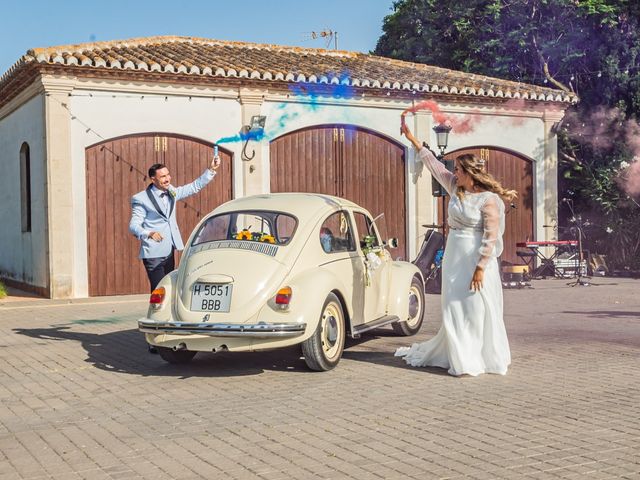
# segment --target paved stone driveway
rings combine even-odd
[[[532,290],[505,290],[506,321],[514,360],[507,377],[488,375],[475,378],[453,378],[436,369],[410,369],[391,354],[397,346],[431,337],[438,328],[439,296],[427,296],[433,308],[421,333],[409,341],[383,329],[349,345],[338,368],[328,373],[309,372],[296,349],[267,353],[198,355],[190,366],[168,366],[156,355],[147,354],[142,336],[136,330],[136,320],[146,312],[146,296],[105,298],[66,302],[44,300],[0,301],[0,479],[119,479],[138,478],[275,479],[584,478],[640,478],[640,280],[601,278],[598,286],[570,288],[561,280],[538,281]]]

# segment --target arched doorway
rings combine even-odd
[[[399,246],[392,256],[407,258],[406,223],[405,149],[403,145],[373,131],[350,125],[335,124],[309,127],[286,134],[270,142],[270,178],[271,192],[310,192],[334,195],[348,199],[367,209],[375,216],[384,213],[384,217],[377,222],[384,235],[398,237]]]
[[[89,295],[94,296],[147,293],[149,285],[142,263],[138,258],[139,242],[127,231],[131,214],[130,197],[148,186],[147,170],[153,163],[163,163],[170,169],[173,185],[183,185],[198,177],[210,163],[213,152],[213,144],[185,136],[163,133],[145,133],[110,139],[86,148],[86,197]],[[177,219],[184,241],[202,216],[220,204],[232,198],[232,165],[230,152],[221,150],[222,165],[211,184],[197,194],[177,204]]]
[[[534,239],[534,227],[533,223],[534,199],[533,187],[534,183],[533,170],[533,161],[512,151],[488,146],[480,146],[457,150],[446,154],[444,159],[453,160],[458,156],[464,154],[473,154],[485,160],[486,169],[507,188],[517,190],[518,198],[513,202],[513,206],[505,204],[505,222],[504,249],[500,260],[518,264],[523,262],[516,254],[516,243]],[[443,218],[442,203],[438,202],[438,218]]]

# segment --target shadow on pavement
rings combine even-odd
[[[395,350],[383,351],[370,351],[348,350],[350,348],[374,339],[383,338],[394,337],[400,340],[404,346],[409,346],[414,343],[418,343],[414,337],[407,337],[399,336],[390,329],[377,329],[369,332],[359,339],[347,339],[342,358],[366,363],[382,365],[390,367],[415,370],[425,373],[448,376],[447,370],[436,367],[422,367],[418,368],[407,365],[402,358],[394,356]]]
[[[402,358],[393,356],[395,352],[391,351],[382,352],[376,351],[345,351],[342,358],[356,361],[387,366],[397,368],[412,370],[431,374],[448,376],[447,370],[442,368],[434,367],[413,367],[406,364]]]
[[[629,317],[636,318],[640,318],[640,312],[636,311],[564,311],[561,313],[568,314],[572,314],[581,315],[586,317],[602,319],[611,319]]]
[[[226,377],[256,375],[268,371],[282,371],[304,373],[315,373],[308,369],[301,354],[300,345],[270,351],[233,353],[225,352],[216,354],[199,352],[191,363],[183,365],[171,365],[162,360],[159,355],[149,353],[143,335],[136,329],[122,330],[106,333],[77,332],[68,325],[58,325],[46,328],[15,328],[14,333],[45,341],[75,341],[80,343],[88,355],[85,361],[102,370],[111,372],[147,376],[170,376],[183,378],[200,377]],[[380,353],[378,358],[370,356],[373,352],[354,352],[352,357],[347,349],[376,338],[370,334],[357,340],[348,339],[343,357],[365,362],[361,354],[368,355],[371,362],[377,363],[385,357],[393,359],[392,352]],[[71,322],[76,325],[83,325],[95,323],[109,323],[109,319],[102,321],[85,320]],[[396,362],[390,362],[389,366],[398,366]]]
[[[136,329],[123,330],[106,333],[77,332],[65,325],[52,327],[33,329],[22,328],[14,329],[17,334],[24,335],[37,339],[51,341],[62,341],[69,340],[79,342],[88,354],[86,361],[97,368],[112,372],[148,376],[169,376],[185,378],[196,377],[222,377],[256,375],[268,370],[281,371],[308,372],[306,365],[300,355],[299,348],[290,348],[278,350],[277,356],[272,352],[223,353],[216,354],[199,352],[191,363],[184,365],[171,365],[162,360],[159,355],[149,353],[143,335]]]

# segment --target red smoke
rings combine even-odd
[[[433,114],[435,121],[440,124],[444,124],[449,123],[446,115],[441,112],[440,108],[436,102],[431,100],[427,100],[418,103],[415,105],[405,110],[402,114],[410,113],[414,113],[420,110],[430,110]]]
[[[450,123],[454,132],[458,134],[464,134],[472,132],[475,128],[475,125],[479,123],[483,120],[483,117],[479,115],[465,115],[460,118],[455,117],[451,118]],[[476,113],[475,111],[470,113]]]
[[[640,197],[640,126],[637,121],[630,119],[625,120],[623,112],[616,108],[606,108],[602,107],[588,112],[588,118],[583,114],[581,115],[577,112],[568,112],[565,116],[563,123],[570,128],[570,135],[579,142],[588,144],[595,149],[611,149],[615,143],[623,142],[632,153],[634,158],[631,164],[627,166],[622,165],[621,173],[619,179],[621,185],[628,195],[635,197]]]
[[[434,120],[439,124],[446,124],[452,127],[452,132],[456,134],[466,134],[474,131],[476,126],[487,118],[478,110],[472,110],[464,115],[448,115],[442,112],[438,104],[432,100],[427,100],[418,103],[404,111],[403,115],[407,113],[414,113],[421,110],[428,110],[432,112]],[[504,109],[522,109],[525,105],[524,99],[511,99],[504,103]],[[510,118],[510,125],[514,126],[520,126],[525,122],[525,118],[514,116]]]
[[[630,148],[634,155],[634,160],[631,164],[625,171],[623,175],[623,185],[626,192],[631,196],[635,198],[640,197],[640,125],[635,121],[628,120],[625,125],[625,138],[627,146]]]
[[[640,125],[634,120],[624,120],[624,114],[618,109],[599,108],[590,112],[588,120],[583,120],[577,112],[567,112],[563,121],[566,126],[571,126],[571,135],[582,143],[587,143],[597,149],[608,149],[622,136],[626,143],[634,155],[634,161],[624,170],[621,179],[624,190],[631,196],[640,198]],[[451,125],[453,134],[464,134],[472,132],[478,123],[484,120],[483,112],[471,110],[467,115],[448,115],[442,112],[438,104],[431,99],[417,103],[403,112],[402,120],[404,124],[404,115],[422,110],[430,110],[436,123]],[[504,104],[505,109],[519,110],[525,107],[526,102],[522,99],[511,99]],[[525,119],[514,115],[509,122],[513,127],[522,125]]]
[[[636,159],[627,169],[624,176],[624,188],[627,193],[631,196],[635,198],[640,197],[640,161],[637,156]]]

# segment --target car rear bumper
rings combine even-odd
[[[306,324],[266,323],[262,322],[254,324],[197,323],[175,322],[159,322],[146,318],[138,320],[139,330],[144,333],[156,334],[161,333],[175,335],[190,335],[194,334],[221,337],[243,337],[266,338],[274,338],[293,337],[301,335],[305,332]]]

